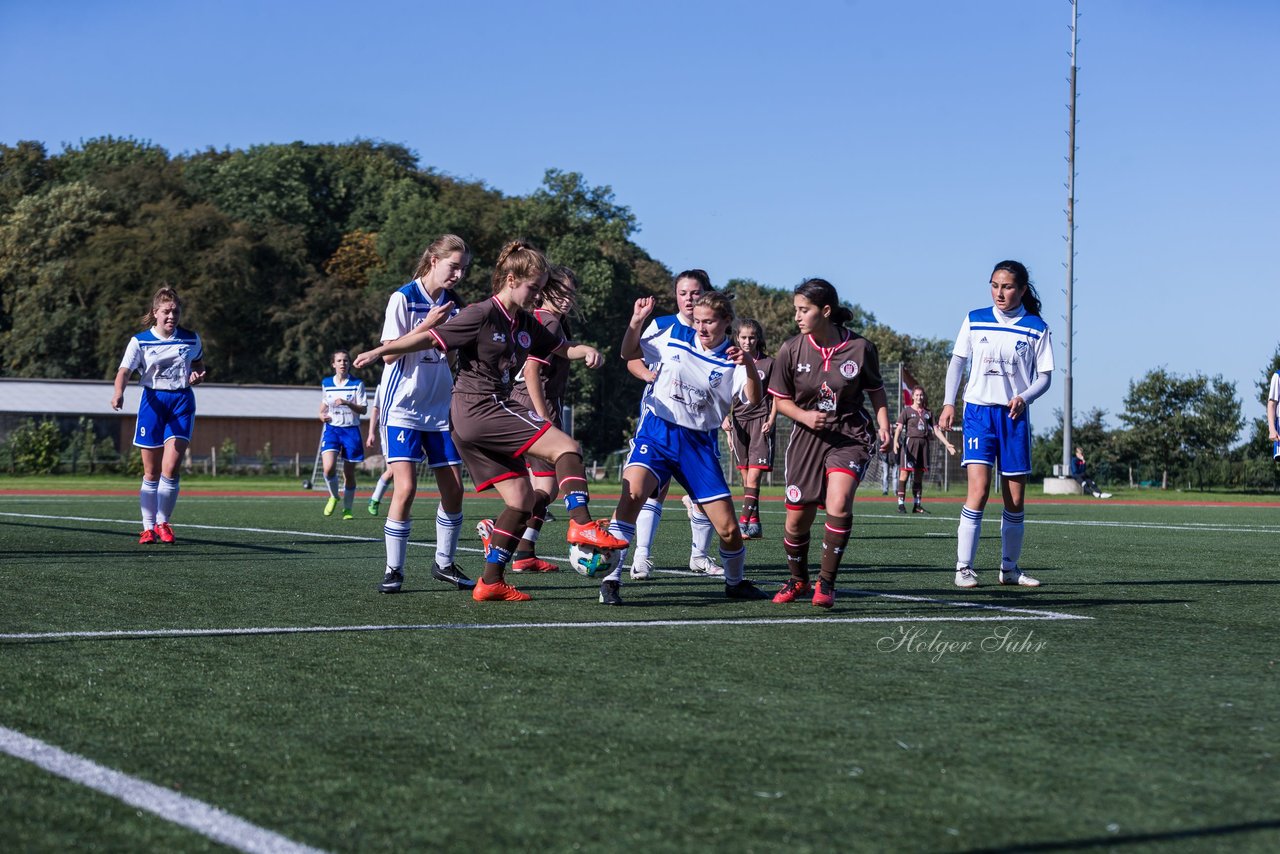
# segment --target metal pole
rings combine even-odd
[[[1068,183],[1066,248],[1066,325],[1065,338],[1066,358],[1064,383],[1063,434],[1062,464],[1064,473],[1069,474],[1073,450],[1072,428],[1073,414],[1073,292],[1075,173],[1077,69],[1076,62],[1077,40],[1077,0],[1071,0],[1072,9],[1069,90],[1069,120]]]

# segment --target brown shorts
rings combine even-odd
[[[731,420],[729,437],[738,470],[755,469],[771,472],[773,466],[774,450],[773,433],[763,434],[761,428],[767,419],[761,418],[740,421],[735,418]]]
[[[913,471],[928,472],[928,439],[906,439],[900,446],[899,464],[902,471]]]
[[[503,479],[528,476],[523,456],[528,448],[552,426],[535,413],[510,400],[491,395],[461,394],[454,392],[450,414],[453,440],[473,481],[476,491],[484,491]]]
[[[788,509],[798,509],[806,505],[825,504],[827,476],[834,472],[842,472],[853,476],[856,485],[860,483],[870,459],[869,445],[866,441],[830,432],[819,433],[797,425],[792,431],[784,461],[785,504]]]

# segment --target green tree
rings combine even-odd
[[[43,144],[35,141],[20,141],[13,147],[0,143],[0,217],[7,215],[22,198],[39,192],[53,179],[55,170]]]

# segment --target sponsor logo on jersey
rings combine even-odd
[[[858,367],[857,363],[849,359],[840,365],[839,372],[846,379],[852,379],[858,375]]]
[[[796,373],[807,373],[811,371],[811,365],[808,363],[798,363],[796,366]]]
[[[517,333],[516,342],[523,349],[530,349],[532,342],[531,336],[526,330],[522,330]]]
[[[506,343],[506,334],[499,332],[494,332],[492,336],[492,341],[499,343]]]
[[[988,343],[988,339],[985,335],[980,339],[979,343],[983,344]]]
[[[817,407],[817,411],[828,412],[834,412],[836,409],[836,395],[829,385],[824,381],[819,390],[819,399]]]

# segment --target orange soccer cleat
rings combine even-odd
[[[799,597],[809,592],[811,588],[808,580],[791,577],[786,583],[773,597],[772,602],[779,604],[784,604],[793,602]]]
[[[511,565],[511,571],[519,573],[528,572],[535,572],[539,573],[556,572],[559,568],[554,564],[535,556],[522,559],[514,560]]]
[[[155,530],[159,542],[166,544],[171,544],[175,542],[175,537],[171,527],[167,522],[157,523]]]
[[[476,582],[472,592],[472,598],[476,601],[529,601],[532,597],[503,582],[488,584],[481,580]]]
[[[152,528],[141,532],[138,543],[147,545],[157,543],[158,539],[156,533]]]
[[[571,544],[594,546],[598,549],[615,550],[627,548],[629,543],[610,534],[607,529],[607,524],[600,520],[592,521],[580,524],[570,519],[567,537],[567,541]]]

